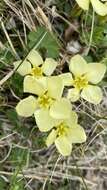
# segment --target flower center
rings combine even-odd
[[[52,104],[54,100],[50,97],[49,96],[47,93],[43,94],[42,96],[38,97],[38,102],[40,107],[43,108],[49,108]]]
[[[57,130],[57,134],[58,136],[62,136],[67,134],[68,126],[64,123],[59,124],[57,127],[56,125]]]
[[[73,86],[78,89],[80,90],[87,86],[88,84],[88,80],[84,77],[86,76],[81,76],[79,77],[75,77],[74,83]]]
[[[43,73],[41,67],[36,67],[36,66],[32,68],[31,75],[33,75],[33,76],[38,78],[43,76]]]

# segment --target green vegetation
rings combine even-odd
[[[107,184],[106,180],[107,170],[107,89],[107,71],[103,79],[99,84],[103,92],[103,99],[99,105],[94,105],[89,103],[82,99],[73,104],[73,110],[75,110],[79,116],[79,122],[84,128],[87,135],[87,139],[86,143],[78,145],[74,145],[71,156],[67,157],[61,157],[53,144],[50,148],[46,147],[45,142],[47,137],[47,133],[41,133],[36,125],[34,117],[24,118],[17,115],[15,108],[20,99],[27,97],[27,93],[23,94],[23,77],[13,70],[14,69],[13,62],[14,62],[20,59],[24,60],[30,51],[35,47],[40,53],[43,58],[50,57],[58,61],[58,66],[55,72],[56,75],[62,73],[69,72],[67,65],[71,57],[78,53],[83,56],[88,63],[93,62],[101,62],[107,66],[107,15],[101,16],[95,13],[91,5],[89,11],[84,11],[77,5],[76,1],[66,0],[53,0],[55,1],[47,0],[28,0],[24,1],[16,0],[1,0],[0,3],[0,190],[56,190],[54,189],[63,190],[107,190]]]

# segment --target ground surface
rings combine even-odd
[[[107,16],[103,17],[103,18],[93,13],[92,9],[87,13],[81,10],[74,1],[70,0],[48,0],[44,1],[40,0],[1,0],[0,3],[0,81],[0,161],[0,190],[55,190],[56,188],[59,190],[81,190],[85,189],[102,190],[107,190],[107,92],[106,88],[107,84],[107,74],[100,84],[103,90],[104,96],[102,103],[98,106],[94,106],[81,100],[73,106],[74,108],[79,115],[79,121],[86,131],[88,137],[86,143],[80,146],[74,146],[73,151],[71,156],[66,158],[61,157],[54,147],[47,149],[45,145],[45,135],[40,133],[36,126],[34,118],[27,119],[19,118],[15,111],[15,106],[20,99],[24,97],[22,87],[23,78],[17,73],[12,73],[13,69],[13,62],[21,58],[23,59],[34,45],[38,44],[45,33],[46,35],[41,43],[36,48],[45,56],[49,56],[59,60],[59,65],[56,72],[57,73],[68,71],[67,64],[70,58],[77,53],[81,53],[88,62],[96,61],[100,61],[107,65]]]

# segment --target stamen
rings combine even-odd
[[[54,100],[50,97],[49,97],[47,93],[45,93],[45,94],[39,97],[38,100],[39,106],[42,108],[49,108],[52,104]]]
[[[43,73],[41,67],[34,67],[33,69],[32,67],[31,75],[33,75],[33,76],[38,78],[43,76]]]
[[[81,77],[77,77],[75,78],[73,86],[78,89],[80,90],[87,86],[88,84],[88,80],[84,77],[86,76],[79,76]]]
[[[68,127],[65,123],[63,123],[59,124],[57,127],[56,125],[57,131],[57,135],[60,136],[67,135]]]

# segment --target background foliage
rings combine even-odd
[[[46,136],[38,132],[34,118],[25,119],[18,117],[15,111],[15,107],[20,98],[24,97],[22,84],[23,78],[18,73],[14,73],[10,78],[3,83],[0,88],[0,189],[3,190],[55,190],[56,188],[59,190],[81,190],[85,189],[102,190],[107,190],[107,107],[107,92],[106,90],[107,74],[101,84],[104,94],[104,98],[101,104],[96,107],[82,101],[79,101],[74,107],[79,115],[79,120],[87,132],[88,140],[84,145],[74,147],[71,157],[65,158],[60,157],[54,146],[49,149],[46,148],[45,143]],[[76,53],[82,53],[87,61],[100,61],[107,65],[107,16],[102,18],[95,14],[94,21],[94,29],[92,30],[92,9],[87,13],[80,10],[75,1],[67,0],[53,0],[55,1],[47,0],[26,0],[28,1],[1,0],[0,5],[0,80],[7,76],[13,69],[13,62],[20,58],[23,59],[32,48],[32,47],[37,45],[45,33],[45,36],[41,42],[37,47],[43,57],[49,56],[59,60],[58,73],[64,72],[68,70],[67,65],[68,60]],[[92,39],[90,44],[90,35],[92,33]]]

